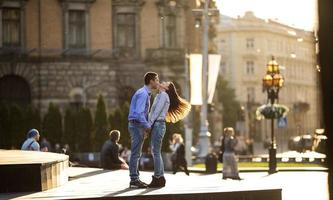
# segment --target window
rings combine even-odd
[[[68,36],[68,47],[74,49],[82,49],[86,48],[86,15],[85,11],[81,10],[70,10],[68,13],[68,25],[69,29]]]
[[[117,17],[116,22],[116,31],[117,29],[116,37],[117,41],[116,42],[118,48],[135,48],[135,14],[133,13],[118,13],[116,17]]]
[[[254,38],[247,38],[246,41],[246,48],[249,49],[253,49],[254,47]]]
[[[2,31],[3,39],[3,46],[6,47],[19,47],[21,42],[20,39],[20,28],[21,24],[20,21],[20,9],[18,8],[4,8],[2,11],[2,27],[3,33]]]
[[[174,48],[177,46],[176,39],[177,35],[176,28],[176,16],[174,15],[167,15],[169,16],[165,16],[161,17],[161,21],[163,34],[163,47],[170,48]]]
[[[246,61],[246,74],[249,75],[253,75],[255,73],[254,66],[254,62],[252,61]]]
[[[247,90],[247,101],[250,102],[255,102],[255,88],[253,87],[248,87]]]

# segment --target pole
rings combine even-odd
[[[277,172],[276,166],[277,168],[276,153],[276,144],[275,140],[274,125],[274,119],[275,118],[271,119],[271,145],[269,151],[269,174],[272,174]],[[271,102],[271,106],[275,105],[274,104],[274,97],[272,97]]]
[[[206,157],[209,151],[210,144],[210,140],[208,131],[207,112],[207,105],[208,97],[207,99],[208,73],[208,35],[209,19],[208,12],[209,0],[206,0],[205,2],[203,14],[203,34],[202,47],[203,55],[202,60],[203,58],[202,64],[203,62],[202,73],[202,96],[201,117],[201,124],[199,138],[199,142],[200,148],[199,157],[202,158]]]
[[[189,121],[190,116],[187,116],[184,120],[185,138],[185,155],[187,162],[188,166],[192,166],[192,154],[191,150],[192,144],[192,129],[190,126],[190,119]],[[187,52],[186,51],[184,63],[185,69],[184,68],[185,74],[185,97],[188,101],[190,99],[189,82],[189,67],[188,62],[189,56]]]

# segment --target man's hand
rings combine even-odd
[[[149,129],[145,129],[144,132],[144,139],[147,139],[151,130],[150,127]]]

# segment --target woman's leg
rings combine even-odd
[[[187,162],[185,161],[183,165],[185,174],[189,176],[189,172],[187,166]]]
[[[173,174],[176,174],[178,170],[179,166],[178,168],[178,164],[177,161],[174,161],[172,164],[173,170]]]
[[[161,152],[162,141],[164,137],[166,129],[165,123],[163,122],[156,122],[152,130],[151,141],[151,149],[153,157],[154,163],[154,176],[157,178],[164,176],[164,164],[162,159]]]

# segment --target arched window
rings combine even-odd
[[[7,75],[0,78],[0,102],[2,101],[10,103],[13,103],[24,106],[29,105],[31,102],[31,92],[29,83],[23,78],[19,76],[15,75]]]

